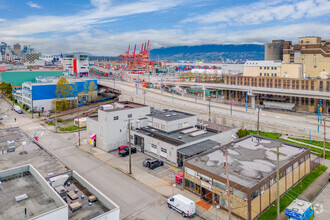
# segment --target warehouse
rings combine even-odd
[[[197,122],[197,116],[192,114],[173,110],[164,109],[163,111],[154,111],[153,113],[146,115],[146,119],[142,119],[147,122],[148,126],[143,127],[143,126],[138,127],[132,131],[134,145],[138,147],[143,152],[173,165],[178,166],[182,166],[184,158],[185,159],[216,147],[220,144],[224,144],[229,143],[234,133],[238,130],[227,127],[221,125],[219,129],[212,128],[211,124],[207,122]]]
[[[223,209],[228,210],[228,195],[227,187],[225,151],[228,151],[228,170],[230,189],[231,210],[233,214],[243,219],[254,219],[275,202],[277,193],[276,182],[276,154],[272,152],[279,146],[279,151],[286,156],[280,156],[280,195],[282,195],[295,185],[301,179],[310,172],[310,148],[303,147],[254,135],[249,136],[236,140],[232,144],[228,144],[185,160],[183,164],[184,168],[184,177],[183,184],[185,189],[199,195],[202,199],[211,204],[218,205]]]

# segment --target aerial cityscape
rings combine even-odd
[[[129,1],[107,0],[34,1],[0,0],[0,220],[120,220],[174,220],[188,218],[210,220],[226,219],[267,220],[279,219],[302,220],[327,220],[330,215],[330,139],[330,15],[330,0],[257,1],[171,0],[166,1],[154,0]]]

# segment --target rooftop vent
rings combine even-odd
[[[165,117],[170,117],[172,115],[165,115]]]

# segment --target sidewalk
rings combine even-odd
[[[200,197],[185,190],[182,190],[176,187],[173,187],[171,182],[166,181],[146,172],[146,171],[141,168],[132,165],[132,175],[128,174],[128,160],[123,161],[124,159],[113,155],[102,150],[98,148],[95,148],[88,144],[86,139],[82,141],[82,145],[78,148],[92,155],[99,160],[126,174],[130,176],[139,182],[147,186],[167,198],[171,197],[174,194],[181,194],[187,197],[196,202],[200,200]],[[213,207],[208,210],[208,211],[196,205],[196,211],[197,215],[203,219],[210,220],[219,219],[228,219],[228,213],[223,210],[217,210]],[[234,216],[230,216],[234,219],[239,219]]]

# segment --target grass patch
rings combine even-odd
[[[55,124],[53,122],[49,121],[50,122],[46,122],[46,124],[51,126],[55,126]]]
[[[72,125],[71,126],[63,127],[65,128],[60,128],[60,131],[73,131],[78,130],[78,126]],[[86,126],[82,126],[82,127],[79,128],[82,129],[86,128]]]
[[[323,147],[323,141],[321,141],[311,140],[311,143],[310,144],[324,148]],[[290,139],[302,142],[307,143],[309,144],[309,140],[307,139],[295,138],[289,137],[289,139]],[[328,149],[330,149],[330,143],[328,142],[326,142],[326,146],[324,146]]]
[[[320,166],[315,169],[315,170],[311,172],[290,190],[286,193],[284,195],[280,200],[280,211],[282,212],[287,206],[291,204],[293,200],[297,198],[304,190],[308,188],[308,186],[312,183],[323,173],[327,170],[327,166],[320,165]],[[277,204],[275,201],[275,206],[271,206],[269,209],[259,216],[258,220],[264,220],[275,219],[277,216]]]
[[[264,132],[259,132],[259,136],[261,136],[265,137],[270,138],[281,141],[305,147],[310,148],[312,152],[311,153],[315,152],[323,156],[323,150],[318,148],[309,146],[310,145],[299,144],[293,141],[288,140],[280,138],[281,136],[282,135],[278,133]],[[330,151],[326,151],[325,153],[325,157],[326,159],[330,159]],[[255,131],[249,130],[250,134],[252,134],[256,135],[257,132]]]

